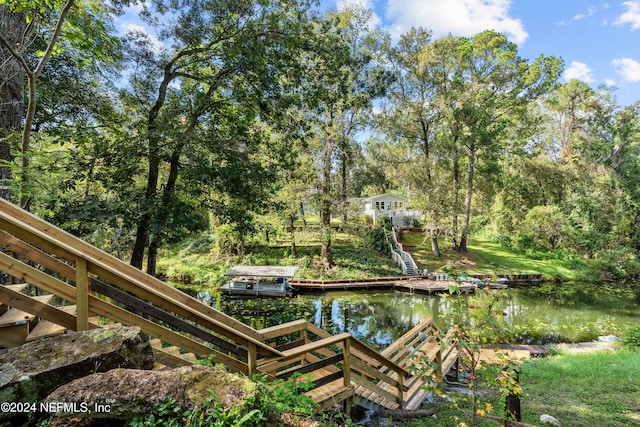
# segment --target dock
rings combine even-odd
[[[389,278],[364,279],[354,280],[315,280],[295,279],[289,282],[300,292],[313,293],[341,290],[372,290],[376,289],[385,290],[389,289],[410,292],[418,292],[430,294],[448,292],[452,286],[459,288],[462,292],[471,293],[477,289],[477,285],[470,283],[466,283],[458,284],[452,281],[432,280],[426,278],[406,277],[393,277]]]

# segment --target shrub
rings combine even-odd
[[[635,326],[631,326],[626,328],[623,338],[623,345],[626,347],[636,351],[640,351],[640,325]]]

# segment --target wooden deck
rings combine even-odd
[[[424,278],[393,277],[391,278],[382,278],[366,280],[330,280],[326,281],[295,279],[289,283],[301,292],[324,292],[334,290],[352,290],[391,289],[412,292],[419,292],[432,294],[437,293],[448,292],[451,287],[456,287],[465,292],[473,292],[477,289],[476,285],[463,283],[459,285],[452,281],[437,281]]]

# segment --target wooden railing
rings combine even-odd
[[[248,374],[256,373],[257,359],[284,356],[281,352],[263,343],[262,338],[255,330],[147,274],[63,231],[10,203],[0,198],[0,245],[12,252],[16,258],[0,252],[0,270],[58,296],[77,305],[76,325],[69,325],[67,318],[65,324],[80,332],[89,328],[89,316],[96,315],[127,325],[138,325],[142,331],[167,343],[200,356],[214,354],[216,362],[223,363],[231,370]],[[54,322],[64,320],[54,318],[49,320]]]
[[[372,349],[347,333],[332,336],[309,322],[300,320],[264,329],[259,331],[267,342],[285,337],[289,337],[289,342],[276,347],[282,350],[285,356],[259,365],[260,370],[270,372],[275,378],[288,378],[296,374],[311,375],[312,387],[308,393],[317,401],[324,400],[313,391],[337,380],[342,378],[342,390],[338,387],[334,388],[335,393],[352,393],[355,386],[365,387],[370,394],[395,402],[402,408],[404,400],[404,379],[410,375],[407,370]],[[393,372],[393,376],[388,373]]]

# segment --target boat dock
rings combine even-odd
[[[458,287],[461,291],[471,293],[477,289],[477,285],[470,283],[457,284],[452,281],[440,281],[423,278],[391,277],[393,278],[362,279],[358,280],[316,280],[294,279],[289,283],[301,292],[313,293],[316,292],[324,292],[334,290],[354,290],[391,289],[412,292],[437,293],[448,292],[452,286]]]

